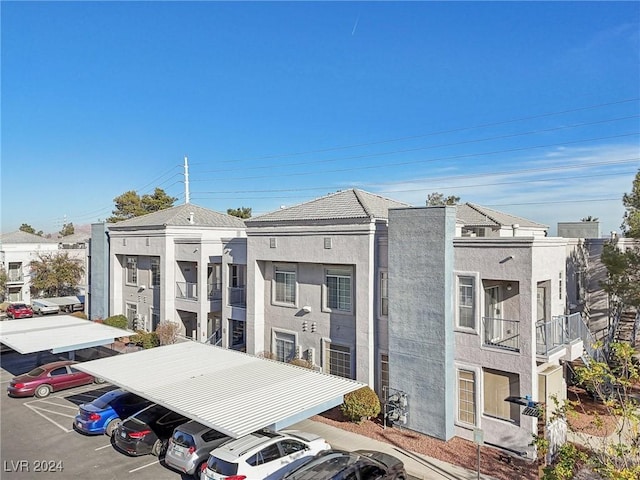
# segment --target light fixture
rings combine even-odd
[[[142,284],[144,285],[140,285],[139,287],[139,291],[143,291],[147,288],[146,285]]]
[[[302,307],[302,310],[306,313],[310,313],[312,310],[311,306],[307,305],[306,305]]]
[[[509,282],[506,286],[507,291],[511,291],[512,289],[512,284],[510,283]]]

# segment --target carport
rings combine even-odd
[[[230,436],[239,437],[263,428],[279,430],[314,415],[341,404],[345,394],[361,388],[364,384],[348,379],[321,373],[309,369],[197,342],[185,342],[82,363],[77,368],[141,396]]]
[[[133,333],[121,329],[68,315],[56,315],[58,316],[12,320],[7,320],[0,322],[0,342],[22,354],[38,352],[50,350],[54,354],[74,351],[113,343],[116,338],[130,335]]]

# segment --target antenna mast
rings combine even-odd
[[[184,165],[185,187],[185,204],[189,204],[190,203],[189,182],[188,163],[188,159],[186,155],[184,158]]]

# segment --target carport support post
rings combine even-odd
[[[68,354],[70,360],[75,360],[75,351],[71,350],[73,351],[69,351]]]

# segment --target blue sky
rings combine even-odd
[[[78,226],[109,218],[116,196],[129,190],[150,194],[157,185],[184,203],[183,157],[188,155],[191,202],[224,213],[228,208],[251,207],[254,216],[353,186],[419,206],[435,191],[548,224],[555,235],[557,221],[577,221],[589,215],[600,218],[602,235],[619,228],[624,211],[621,200],[640,167],[640,3],[632,2],[1,2],[2,55],[2,233],[11,232],[25,222],[44,232],[58,232],[65,220]]]

